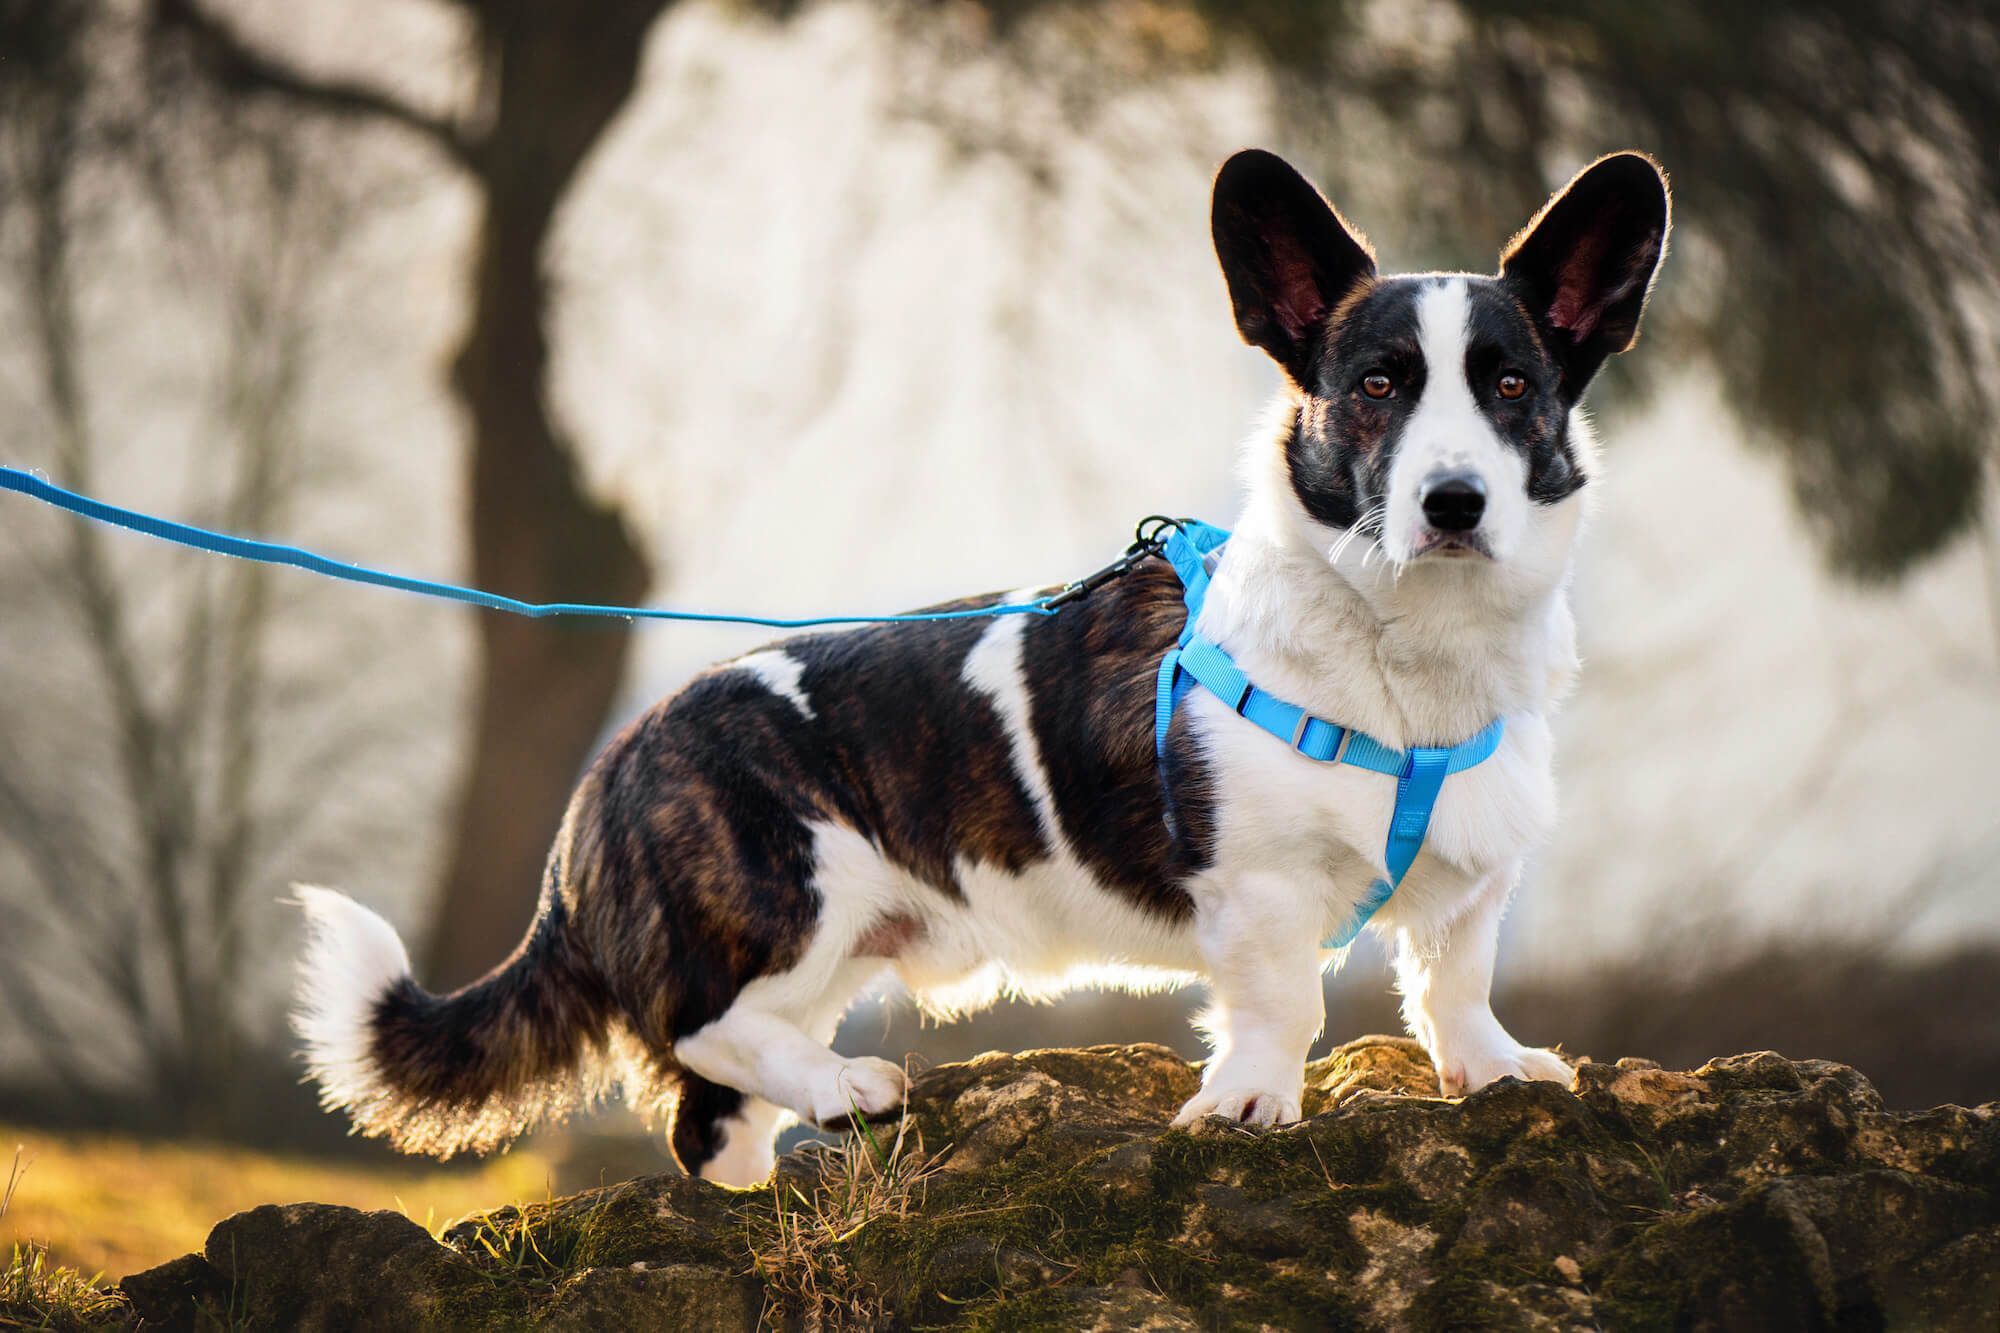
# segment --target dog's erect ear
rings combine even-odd
[[[1262,150],[1244,150],[1231,157],[1218,172],[1213,191],[1212,230],[1216,252],[1229,289],[1237,325],[1244,340],[1267,351],[1301,387],[1310,384],[1310,362],[1324,321],[1345,296],[1374,273],[1374,257],[1365,240],[1349,229],[1312,185],[1280,158]]]
[[[1579,173],[1514,239],[1503,253],[1502,274],[1544,329],[1572,394],[1580,394],[1607,357],[1625,351],[1637,337],[1643,307],[1665,248],[1670,222],[1668,185],[1653,160],[1636,152],[1606,156]]]

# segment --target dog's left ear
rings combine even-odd
[[[1502,274],[1543,327],[1571,395],[1579,395],[1607,357],[1625,351],[1636,340],[1643,308],[1666,244],[1670,221],[1669,191],[1663,174],[1648,156],[1629,152],[1606,156],[1582,171],[1516,236],[1503,253]]]
[[[1244,340],[1267,351],[1302,388],[1312,385],[1311,367],[1325,323],[1341,300],[1375,272],[1374,257],[1365,240],[1349,229],[1315,188],[1280,157],[1252,148],[1234,154],[1219,170],[1213,191],[1212,230],[1215,249],[1229,289],[1237,325]]]

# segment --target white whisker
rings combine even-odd
[[[1362,569],[1366,569],[1369,552],[1380,545],[1375,539],[1386,516],[1386,502],[1378,502],[1360,513],[1350,527],[1340,535],[1327,551],[1327,558],[1330,564],[1338,565],[1348,549],[1358,538],[1366,538],[1368,542],[1362,553]]]
[[[1382,526],[1382,518],[1388,514],[1388,503],[1378,500],[1357,514],[1353,524],[1335,540],[1326,552],[1326,563],[1331,564],[1340,564],[1340,556],[1344,556],[1357,536],[1368,536],[1368,530]],[[1362,568],[1368,568],[1368,557],[1365,549],[1362,553]],[[1374,544],[1374,538],[1370,537],[1370,544]]]

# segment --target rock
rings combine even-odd
[[[1374,1036],[1347,1043],[1307,1066],[1303,1110],[1308,1117],[1346,1104],[1365,1091],[1402,1096],[1434,1098],[1440,1096],[1438,1077],[1421,1045],[1409,1038]]]
[[[1194,1068],[1166,1047],[1151,1045],[1008,1053],[991,1052],[964,1063],[937,1067],[918,1076],[910,1093],[919,1137],[953,1171],[978,1170],[1027,1151],[1051,1165],[1066,1165],[1159,1129],[1200,1086]]]
[[[742,1195],[685,1176],[650,1176],[540,1204],[496,1209],[455,1224],[442,1237],[445,1244],[476,1259],[490,1256],[493,1247],[508,1255],[522,1254],[562,1272],[601,1267],[627,1268],[638,1262],[654,1268],[686,1263],[733,1270],[744,1265],[738,1210]]]
[[[402,1217],[309,1205],[254,1210],[219,1225],[204,1252],[126,1280],[125,1293],[147,1328],[193,1328],[220,1297],[251,1328],[498,1327],[748,1330],[759,1327],[1088,1329],[1924,1329],[1992,1331],[2000,1287],[2000,1107],[1886,1111],[1865,1077],[1844,1066],[1756,1052],[1677,1072],[1635,1059],[1578,1065],[1574,1088],[1504,1081],[1457,1102],[1444,1101],[1421,1047],[1404,1039],[1370,1038],[1344,1046],[1307,1069],[1306,1121],[1267,1132],[1208,1121],[1196,1135],[1165,1128],[1199,1074],[1164,1048],[1141,1046],[987,1055],[916,1077],[901,1149],[890,1134],[786,1158],[774,1187],[740,1192],[664,1175],[467,1220],[437,1242]]]
[[[206,1325],[226,1321],[231,1291],[229,1282],[199,1255],[189,1254],[152,1269],[125,1277],[117,1286],[147,1333],[189,1333]]]
[[[484,1310],[487,1283],[466,1259],[439,1244],[422,1227],[399,1213],[307,1203],[264,1206],[226,1218],[212,1230],[202,1252],[208,1266],[227,1284],[232,1322],[254,1328],[281,1328],[306,1333],[375,1330],[401,1330],[445,1323],[460,1313]]]
[[[538,1326],[556,1333],[602,1333],[605,1329],[628,1333],[755,1333],[764,1301],[763,1285],[750,1276],[692,1265],[631,1266],[587,1268],[561,1287]]]

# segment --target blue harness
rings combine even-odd
[[[1497,751],[1505,726],[1499,717],[1459,746],[1394,749],[1358,730],[1325,721],[1254,686],[1223,648],[1195,632],[1210,580],[1212,564],[1230,533],[1202,522],[1182,522],[1167,537],[1161,551],[1182,581],[1188,616],[1176,647],[1166,652],[1158,673],[1155,725],[1156,754],[1164,765],[1168,732],[1176,706],[1198,682],[1235,711],[1313,761],[1348,764],[1399,778],[1384,858],[1389,879],[1376,879],[1348,921],[1321,941],[1322,949],[1339,949],[1348,946],[1399,885],[1422,846],[1444,777],[1476,766]]]

